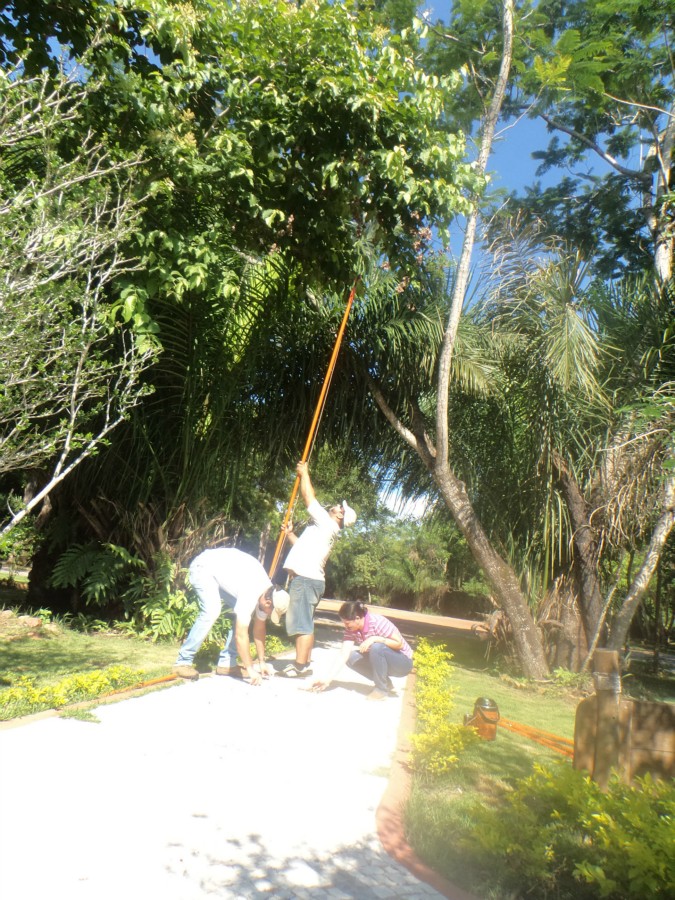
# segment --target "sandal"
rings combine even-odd
[[[278,674],[284,677],[291,678],[305,678],[312,674],[312,670],[307,667],[303,669],[299,669],[294,663],[290,663],[282,669]]]

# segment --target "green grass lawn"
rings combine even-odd
[[[34,617],[24,619],[6,610],[0,612],[0,720],[7,720],[46,709],[66,707],[72,703],[97,697],[126,686],[138,684],[168,674],[176,657],[177,643],[153,643],[129,636],[112,633],[85,634],[58,623],[45,623]]]
[[[453,718],[457,721],[463,721],[463,714],[472,712],[476,698],[488,697],[497,703],[501,715],[507,719],[529,725],[566,738],[573,738],[575,708],[583,694],[573,693],[554,683],[537,687],[501,676],[491,672],[465,668],[455,665],[455,676],[451,680],[451,688],[454,692],[456,714]]]
[[[154,643],[132,635],[104,629],[84,633],[58,621],[43,621],[38,617],[21,618],[20,614],[0,607],[0,722],[46,709],[67,707],[73,703],[92,700],[120,688],[140,684],[170,674],[180,645],[175,639]],[[195,665],[201,672],[208,672],[215,666],[222,644],[214,638],[203,645],[195,659]],[[288,645],[275,635],[268,635],[266,645],[268,656],[286,649]]]
[[[86,634],[59,627],[56,631],[46,630],[41,634],[27,636],[1,643],[0,672],[0,687],[21,675],[34,677],[41,681],[52,681],[69,674],[91,672],[108,666],[117,665],[144,671],[151,678],[167,673],[175,661],[178,645],[173,643],[154,644],[131,637],[109,634]]]

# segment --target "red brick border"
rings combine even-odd
[[[384,849],[398,862],[404,866],[419,879],[427,883],[449,900],[479,900],[476,896],[468,893],[450,882],[427,866],[414,852],[406,841],[403,820],[404,807],[410,792],[411,784],[411,776],[407,761],[410,748],[409,735],[413,732],[416,718],[415,695],[415,676],[412,672],[408,677],[406,690],[403,699],[401,717],[397,738],[397,744],[393,757],[388,784],[376,813],[377,832]]]

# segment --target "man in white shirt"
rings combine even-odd
[[[281,671],[287,677],[305,677],[311,674],[309,664],[314,641],[314,613],[325,587],[325,565],[333,545],[342,528],[353,525],[356,520],[356,514],[346,501],[327,510],[318,503],[310,478],[307,463],[300,461],[295,468],[300,479],[300,493],[309,513],[311,522],[298,538],[294,533],[292,524],[287,525],[284,530],[292,547],[283,564],[291,579],[289,590],[290,598],[286,621],[287,634],[295,640],[296,659]]]
[[[221,591],[234,601],[226,603],[234,612],[234,624],[219,658],[216,670],[217,675],[242,675],[254,685],[259,685],[267,672],[265,665],[266,618],[271,617],[274,624],[279,624],[279,618],[288,608],[289,593],[274,587],[263,566],[252,556],[235,548],[219,548],[204,551],[193,560],[189,567],[189,580],[198,597],[200,612],[180,651],[173,672],[180,677],[195,680],[200,675],[192,663],[196,654],[222,610],[223,603]],[[250,651],[249,626],[253,617],[253,636],[259,663],[254,669]],[[241,670],[237,664],[237,654],[242,660]]]

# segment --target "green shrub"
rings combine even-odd
[[[519,896],[555,897],[561,900],[598,900],[641,900],[645,898],[670,898],[675,896],[675,856],[672,851],[675,831],[675,787],[670,782],[655,782],[647,775],[630,787],[613,779],[606,794],[586,775],[563,762],[551,767],[540,766],[496,807],[476,807],[472,817],[476,826],[463,838],[464,848],[482,870],[490,873],[491,881]]]
[[[592,692],[592,675],[587,672],[573,672],[567,669],[561,668],[555,668],[552,672],[554,683],[558,687],[580,691]]]
[[[288,649],[288,645],[281,639],[275,635],[267,635],[265,643],[265,652],[267,657],[276,655],[283,652]],[[254,644],[251,650],[252,656],[255,653]]]
[[[458,759],[458,755],[468,742],[475,739],[475,732],[448,720],[453,706],[453,692],[449,684],[453,669],[450,663],[452,655],[441,646],[423,640],[419,642],[414,658],[417,679],[416,687],[417,733],[411,736],[413,768],[419,773],[433,778],[446,773]]]
[[[184,571],[164,552],[157,552],[149,564],[117,544],[74,544],[63,553],[54,568],[50,583],[58,588],[77,587],[87,606],[108,609],[123,605],[125,621],[116,624],[117,628],[154,640],[181,640],[188,632],[198,613],[198,606],[189,589],[184,589]],[[218,622],[217,637],[227,636],[228,629]]]
[[[38,543],[38,535],[32,517],[27,517],[0,538],[0,561],[5,568],[9,569],[10,573],[16,568],[29,568],[31,559]],[[5,510],[12,508],[17,509],[23,504],[23,498],[13,492],[8,493],[0,493],[0,503]]]

